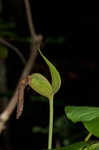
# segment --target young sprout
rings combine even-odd
[[[59,72],[57,70],[53,64],[44,56],[40,50],[38,50],[40,54],[45,61],[49,68],[51,75],[51,79],[52,79],[51,83],[42,75],[39,73],[35,73],[31,75],[30,75],[24,79],[20,82],[18,97],[17,115],[17,119],[19,118],[22,112],[23,108],[23,104],[24,90],[27,85],[28,85],[34,90],[41,95],[47,97],[49,101],[49,128],[48,145],[48,149],[51,149],[52,147],[52,142],[53,126],[53,100],[54,96],[59,89],[61,85],[61,80]]]
[[[48,145],[48,149],[51,149],[52,147],[52,142],[53,126],[53,99],[55,94],[59,89],[61,85],[61,80],[59,72],[57,70],[53,64],[44,56],[40,50],[40,49],[38,50],[40,54],[45,61],[49,68],[51,75],[51,79],[52,79],[51,83],[42,75],[38,73],[35,73],[29,76],[29,81],[28,83],[31,88],[41,95],[47,97],[49,101],[49,130]]]

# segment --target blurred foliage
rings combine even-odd
[[[88,144],[84,142],[80,142],[73,144],[66,147],[59,147],[61,148],[51,149],[54,150],[99,150],[99,143],[92,144]]]
[[[53,133],[56,138],[57,136],[57,139],[60,139],[61,144],[65,146],[68,146],[66,145],[70,144],[80,138],[81,138],[84,133],[83,131],[79,132],[80,133],[76,132],[77,128],[77,127],[74,126],[73,123],[66,119],[66,118],[63,114],[62,116],[58,116],[58,118],[54,120],[54,128]],[[44,128],[39,126],[38,128],[38,126],[34,126],[32,129],[32,132],[35,133],[48,134],[48,127],[44,127]]]
[[[83,150],[83,147],[87,145],[86,144],[85,142],[79,142],[74,144],[73,144],[66,147],[64,147],[53,149],[51,150]]]
[[[0,22],[0,30],[7,30],[8,31],[12,29],[15,29],[16,26],[15,23],[10,23],[12,22],[9,23],[1,19]]]
[[[8,49],[4,46],[0,44],[0,59],[6,59],[8,56]]]
[[[15,31],[16,27],[16,24],[14,22],[10,23],[3,21],[5,20],[0,20],[0,37],[7,38],[9,40],[15,41],[18,42],[27,43],[31,43],[32,41],[32,39],[31,38],[26,36],[27,37],[22,37],[21,35],[21,37],[15,32],[16,30]],[[47,38],[46,36],[45,43],[48,44],[53,44],[51,45],[56,44],[54,45],[59,44],[64,44],[65,42],[65,37],[61,36],[56,36],[58,37],[54,36],[48,36]]]
[[[63,36],[55,37],[49,37],[51,36],[47,37],[46,42],[46,43],[51,44],[56,44],[54,45],[59,44],[64,44],[65,42],[65,38]]]

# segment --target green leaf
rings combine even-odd
[[[84,125],[87,130],[94,135],[94,136],[99,137],[99,118],[96,118],[92,120],[87,122],[83,122]]]
[[[69,106],[65,107],[65,110],[67,117],[75,123],[78,122],[82,122],[87,130],[92,134],[98,137],[99,137],[99,108],[97,107],[85,107],[87,106],[83,107],[84,106],[80,107]]]
[[[99,143],[94,143],[96,144],[92,144],[83,149],[84,150],[99,150]]]
[[[98,107],[94,107],[80,106],[82,107],[78,106],[77,107],[75,106],[67,106],[66,108],[65,106],[65,111],[68,118],[74,122],[74,123],[82,121],[82,122],[85,121],[90,121],[98,117],[99,117],[99,108]]]
[[[53,97],[53,91],[51,85],[47,79],[45,77],[38,73],[35,73],[29,76],[29,86],[38,93],[43,96],[47,97],[49,99]]]
[[[52,85],[53,93],[55,94],[59,89],[61,85],[61,80],[59,72],[57,70],[51,62],[44,56],[40,50],[39,51],[40,55],[41,55],[47,64],[50,70],[51,74],[52,81]]]
[[[8,50],[5,46],[1,45],[0,46],[0,58],[4,59],[8,57]]]
[[[57,149],[50,149],[53,150],[83,150],[80,148],[82,148],[87,145],[86,144],[85,142],[79,142],[65,147],[55,148]]]

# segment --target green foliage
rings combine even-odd
[[[98,137],[99,137],[99,108],[97,107],[82,107],[84,106],[80,107],[69,106],[65,107],[65,110],[67,117],[75,123],[78,122],[82,122],[88,131],[94,135]]]
[[[41,95],[45,97],[45,98],[43,98],[39,96],[40,100],[42,99],[42,101],[46,101],[46,98],[47,98],[51,101],[59,89],[61,85],[61,80],[60,75],[56,68],[55,67],[43,54],[40,50],[38,50],[40,54],[48,66],[51,74],[51,79],[52,79],[51,83],[42,75],[38,73],[35,73],[29,76],[29,86],[34,90]],[[65,112],[67,117],[75,123],[80,122],[82,122],[86,129],[92,134],[97,137],[99,137],[99,109],[98,107],[78,106],[79,107],[72,106],[69,106],[65,107]],[[18,42],[22,42],[31,43],[32,41],[33,40],[29,37],[19,37],[15,32],[15,31],[11,29],[15,29],[15,24],[13,23],[10,24],[0,20],[0,37],[7,38],[10,40],[13,40]],[[85,142],[81,142],[75,143],[71,145],[65,146],[67,147],[62,147],[54,149],[50,149],[52,143],[51,142],[52,138],[50,134],[49,136],[50,140],[49,145],[49,149],[52,150],[99,150],[99,143],[89,144],[88,144]],[[69,130],[67,120],[65,125],[64,119],[65,118],[61,117],[55,122],[54,131],[54,133],[59,133],[60,135],[65,137],[68,136],[68,131],[66,130]],[[47,37],[46,42],[48,44],[60,44],[64,43],[64,37]],[[4,46],[0,44],[0,59],[4,59],[8,57],[8,49]],[[39,132],[43,134],[47,134],[48,132],[48,127],[44,128],[39,127],[35,127],[31,130],[36,133]],[[53,115],[53,104],[52,106],[50,102],[50,107],[51,109],[50,114],[52,114],[51,118],[50,116],[51,121],[49,133],[51,131],[52,133]],[[3,96],[2,93],[0,96]]]
[[[99,143],[97,143],[89,145],[83,149],[81,150],[99,150]]]
[[[80,106],[82,107],[76,106],[78,107],[74,106],[66,106],[65,109],[66,114],[69,119],[71,119],[74,123],[82,121],[90,121],[98,117],[99,117],[99,108],[98,107],[94,107]]]
[[[92,120],[87,122],[83,122],[84,125],[88,131],[94,135],[94,136],[99,137],[99,117],[97,118],[96,118]]]

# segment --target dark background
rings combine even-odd
[[[99,16],[94,14],[91,8],[89,7],[87,12],[87,7],[82,9],[81,8],[68,3],[63,4],[62,2],[54,4],[53,2],[41,4],[37,0],[37,4],[31,1],[31,9],[33,17],[33,21],[35,26],[36,32],[42,34],[44,37],[44,45],[42,51],[57,68],[59,70],[62,80],[62,85],[60,91],[56,94],[55,99],[54,107],[55,107],[54,113],[54,117],[58,118],[63,115],[65,116],[64,109],[65,105],[70,105],[79,106],[77,105],[86,106],[99,106],[98,98],[99,82],[98,76],[99,72],[99,64],[98,66],[99,58],[98,52],[99,50]],[[40,101],[30,101],[33,94],[33,99],[39,95],[33,92],[28,86],[25,91],[25,101],[23,114],[19,120],[15,120],[16,110],[12,115],[10,119],[9,132],[9,143],[13,149],[36,149],[40,149],[47,148],[47,134],[36,133],[32,133],[32,127],[37,126],[46,127],[48,124],[48,103]],[[16,26],[15,31],[19,37],[29,36],[29,32],[28,27],[26,15],[23,0],[19,1],[3,0],[3,10],[1,14],[1,18],[8,22],[15,22]],[[9,56],[6,61],[8,82],[8,88],[13,91],[17,83],[19,77],[21,73],[23,66],[17,56],[13,53],[9,51]],[[39,55],[36,60],[36,64],[32,71],[33,72],[40,72],[49,78],[50,77],[47,67]],[[29,45],[25,43],[15,42],[17,41],[12,41],[13,44],[22,49],[23,54],[26,58],[28,57]],[[46,42],[46,39],[49,37],[56,39],[60,37],[63,39],[61,43],[57,42]],[[59,135],[55,134],[53,141],[54,148],[56,139],[59,138],[61,145],[63,145],[62,140]],[[75,130],[80,131],[85,129],[80,125],[76,126],[73,130],[75,135]],[[77,140],[82,138],[78,136]]]

